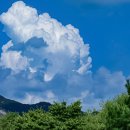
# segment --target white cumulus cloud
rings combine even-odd
[[[84,110],[88,108],[99,107],[98,104],[101,102],[113,97],[118,94],[125,91],[124,87],[125,81],[125,77],[122,72],[112,72],[105,68],[101,67],[96,73],[92,73],[90,69],[92,65],[92,59],[90,56],[89,48],[90,50],[89,44],[84,43],[82,38],[79,33],[79,30],[69,24],[65,26],[63,25],[57,20],[51,17],[48,13],[38,14],[36,9],[28,6],[22,1],[18,1],[13,4],[8,10],[8,11],[0,15],[0,20],[4,25],[5,33],[10,37],[11,41],[7,42],[2,48],[2,52],[0,58],[0,93],[10,98],[16,99],[24,103],[35,103],[40,101],[44,101],[53,102],[54,100],[59,101],[67,100],[69,103],[78,99],[82,101]]]
[[[20,51],[8,51],[9,48],[13,46],[13,44],[10,40],[7,44],[3,45],[2,49],[3,51],[1,55],[0,61],[0,65],[3,66],[5,67],[3,68],[8,68],[14,71],[14,72],[18,72],[22,70],[26,69],[26,67],[28,64],[28,59],[24,56],[22,56]]]
[[[10,9],[5,13],[3,13],[0,17],[1,22],[5,25],[5,29],[8,35],[14,42],[14,49],[11,45],[10,51],[6,51],[6,53],[3,52],[2,59],[1,63],[2,62],[4,62],[4,58],[16,57],[10,66],[10,63],[4,63],[2,64],[13,70],[17,69],[17,64],[21,64],[26,60],[30,58],[35,65],[38,59],[41,65],[42,66],[45,66],[43,62],[46,60],[46,61],[48,65],[43,72],[44,74],[44,80],[46,81],[50,81],[55,75],[59,73],[63,74],[72,70],[81,74],[85,73],[90,69],[91,65],[91,58],[89,55],[89,46],[88,44],[84,44],[83,40],[80,36],[79,34],[79,30],[70,25],[63,26],[62,24],[55,19],[50,17],[48,13],[45,13],[38,15],[37,10],[31,7],[25,5],[25,3],[21,1],[17,1],[19,2],[14,3]],[[26,45],[28,41],[34,37],[38,39],[39,38],[43,39],[43,41],[41,41],[41,45],[37,48],[31,45]],[[36,66],[27,66],[31,68],[35,67],[35,69],[39,70],[38,66],[34,65]],[[19,46],[23,46],[19,44],[25,44],[25,49],[18,47]],[[34,56],[28,56],[29,52],[34,54]],[[19,67],[21,71],[26,65],[23,67]],[[20,50],[21,51],[17,52],[18,50],[15,48],[19,48]],[[21,56],[21,52],[23,53],[23,57]],[[11,49],[13,49],[16,51],[11,51]],[[36,55],[40,56],[36,58]],[[18,62],[22,60],[22,63]],[[15,64],[13,68],[12,65],[13,64]],[[7,43],[6,47],[9,44]]]
[[[54,93],[50,90],[43,92],[42,95],[38,95],[31,93],[33,94],[27,93],[26,92],[24,99],[16,99],[19,101],[25,104],[29,104],[27,103],[31,104],[35,104],[36,103],[45,101],[46,102],[53,103],[54,101],[58,101],[58,99]]]

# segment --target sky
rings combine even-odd
[[[130,0],[76,0],[45,0],[33,1],[29,0],[17,1],[13,0],[7,1],[1,0],[0,3],[0,82],[1,80],[0,89],[0,94],[9,98],[14,99],[23,103],[35,103],[41,101],[47,101],[52,103],[54,101],[62,101],[64,100],[70,103],[79,99],[81,100],[84,111],[88,108],[99,108],[100,103],[116,96],[117,95],[126,91],[124,87],[125,81],[130,76],[130,62],[129,60],[130,54],[129,50],[130,46],[129,42],[130,40],[129,33],[130,35]]]

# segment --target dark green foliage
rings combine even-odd
[[[130,108],[130,80],[127,80],[127,82],[125,86],[127,90],[128,96],[128,98],[127,103]]]
[[[25,113],[21,116],[18,116],[15,120],[15,124],[14,122],[15,128],[17,130],[44,130],[42,129],[49,130],[53,129],[57,126],[58,122],[59,121],[54,120],[54,119],[49,113],[45,113],[42,109],[38,109],[36,110],[31,110],[27,113]]]
[[[128,95],[130,95],[130,80],[125,81],[127,82],[125,86],[127,90]]]
[[[68,106],[67,105],[65,102],[59,103],[55,103],[50,107],[49,112],[42,111],[44,110],[42,109],[30,110],[30,111],[21,115],[17,115],[13,117],[8,114],[0,119],[0,128],[2,128],[2,130],[80,130],[80,126],[82,123],[82,121],[80,117],[82,113],[81,110],[80,102],[78,101]],[[5,125],[4,121],[6,120],[7,125],[7,129],[5,129],[4,125]]]
[[[0,130],[14,130],[15,124],[14,126],[14,121],[16,117],[17,119],[18,115],[17,113],[9,113],[5,116],[0,117]]]
[[[106,128],[104,129],[109,130],[130,130],[130,82],[128,79],[125,86],[127,89],[127,94],[123,94],[117,97],[111,101],[108,101],[104,104],[100,113],[101,113],[101,118],[102,118]]]
[[[123,130],[128,130],[130,129],[129,125],[130,127],[130,110],[127,104],[126,103],[127,99],[128,101],[128,96],[124,94],[111,101],[109,101],[105,103],[101,112],[102,119],[104,119],[104,123],[106,127],[106,130],[112,130],[116,129]]]
[[[105,130],[105,125],[101,117],[100,113],[95,114],[95,112],[93,115],[93,111],[89,111],[87,112],[86,112],[84,116],[83,115],[82,119],[84,123],[83,127],[82,125],[82,130]]]
[[[78,117],[81,116],[82,112],[81,111],[81,105],[80,101],[76,101],[78,102],[75,102],[72,104],[68,106],[67,106],[66,102],[58,103],[55,102],[49,109],[49,112],[57,119],[61,121],[65,121],[71,118],[73,119]]]

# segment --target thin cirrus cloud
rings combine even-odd
[[[124,92],[125,77],[122,72],[110,72],[107,68],[102,67],[95,73],[91,72],[92,63],[92,59],[90,56],[89,48],[89,44],[85,44],[82,38],[79,33],[79,30],[75,28],[70,24],[65,26],[57,20],[50,17],[49,13],[38,14],[36,9],[28,6],[22,1],[18,1],[13,4],[8,10],[8,11],[0,15],[0,20],[4,25],[6,34],[12,39],[4,45],[3,44],[0,60],[0,82],[1,80],[0,90],[1,94],[5,95],[11,98],[13,98],[25,103],[35,103],[41,101],[61,101],[65,100],[69,103],[78,99],[82,101],[83,105],[83,109],[89,108],[98,107],[100,102],[109,99],[122,92]]]
[[[104,5],[115,5],[122,4],[126,4],[130,3],[130,0],[77,0],[76,2],[73,0],[70,2],[77,5],[86,4],[91,4]],[[69,2],[71,1],[66,1]]]

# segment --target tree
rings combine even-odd
[[[25,113],[24,112],[22,116],[18,116],[15,120],[15,123],[14,124],[16,128],[16,130],[49,130],[53,129],[52,130],[57,127],[58,123],[58,121],[54,120],[54,118],[47,112],[45,112],[41,109],[38,109],[34,110],[30,110],[29,112]]]
[[[125,86],[127,90],[128,95],[130,96],[130,80],[127,80]]]
[[[55,103],[50,107],[49,112],[45,112],[43,109],[39,109],[31,110],[26,113],[23,113],[20,115],[7,114],[7,115],[0,119],[0,128],[3,128],[0,130],[80,130],[82,124],[81,120],[82,121],[80,117],[82,113],[81,110],[81,106],[79,101],[78,101],[68,106],[66,102],[59,103]],[[5,127],[6,125],[6,129]]]
[[[123,94],[119,96],[118,97],[111,101],[107,101],[104,105],[102,111],[99,113],[101,113],[101,117],[104,121],[105,127],[106,125],[106,130],[115,130],[113,129],[122,130],[129,130],[130,128],[130,110],[127,104],[126,103],[127,99],[128,101],[128,95],[124,94]]]
[[[7,115],[0,117],[0,130],[15,130],[15,126],[14,123],[15,119],[19,116],[18,115],[17,113],[8,113]]]
[[[52,116],[56,118],[56,120],[57,120],[64,124],[65,126],[65,130],[82,130],[81,127],[81,126],[83,123],[83,121],[81,119],[82,114],[81,107],[81,102],[79,101],[77,101],[73,103],[72,104],[67,106],[67,103],[66,102],[58,103],[55,102],[50,108],[49,111]]]
[[[49,111],[55,118],[59,120],[64,122],[65,121],[69,119],[69,118],[73,118],[73,119],[78,117],[81,116],[82,113],[81,108],[81,103],[82,102],[78,101],[73,103],[72,104],[67,106],[67,103],[66,102],[58,103],[55,102],[51,107],[50,105]]]
[[[85,113],[82,117],[82,119],[84,123],[82,126],[82,130],[105,130],[105,125],[103,121],[103,117],[102,119],[100,112],[96,113],[95,114],[95,110],[94,112],[89,110],[86,112]]]

